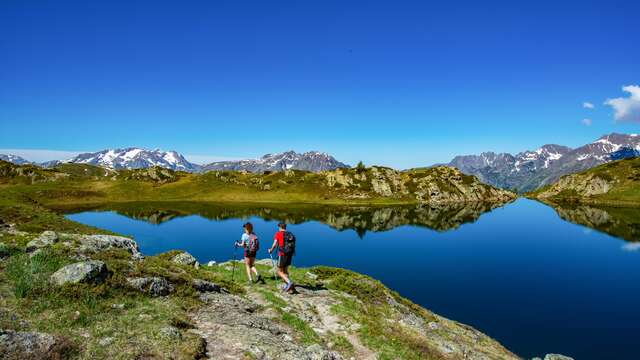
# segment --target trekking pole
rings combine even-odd
[[[274,260],[271,251],[269,254],[271,260],[272,266],[273,279],[275,282],[276,278],[276,268]]]
[[[236,261],[237,249],[237,245],[238,244],[234,243],[233,261],[233,264],[232,269],[233,267],[232,274],[232,282],[234,282],[235,269]]]

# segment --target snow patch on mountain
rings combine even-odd
[[[131,169],[146,168],[154,166],[158,166],[174,170],[192,172],[199,170],[199,166],[188,161],[181,155],[174,151],[165,152],[158,149],[152,150],[148,150],[140,148],[125,148],[123,149],[106,149],[98,152],[81,154],[69,160],[63,161],[68,163],[89,164],[114,169]]]
[[[211,163],[203,167],[203,171],[225,170],[257,172],[272,171],[281,171],[293,169],[315,172],[330,170],[347,167],[349,166],[336,160],[334,157],[326,153],[315,151],[311,151],[303,153],[298,153],[294,151],[288,151],[283,153],[273,154],[268,154],[256,159],[250,159],[235,161],[223,161]]]
[[[30,164],[31,162],[17,155],[9,154],[0,154],[0,160],[6,161],[14,164],[19,165]]]

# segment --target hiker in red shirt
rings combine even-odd
[[[279,257],[277,265],[277,274],[284,282],[284,283],[281,289],[284,291],[289,291],[293,289],[293,284],[288,275],[288,268],[291,264],[293,256],[295,252],[295,236],[290,232],[286,230],[286,224],[282,223],[278,223],[278,230],[274,236],[274,241],[272,247],[268,250],[271,254],[275,248],[278,247],[278,253]]]

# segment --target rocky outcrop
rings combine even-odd
[[[201,292],[220,292],[221,290],[220,286],[211,282],[199,279],[194,279],[192,282],[192,286],[196,291]]]
[[[0,358],[8,360],[39,359],[61,359],[65,358],[72,353],[72,348],[70,343],[62,337],[54,336],[49,334],[37,332],[20,332],[0,329]]]
[[[137,244],[133,239],[125,237],[112,235],[94,235],[72,234],[59,234],[67,240],[77,241],[79,244],[78,249],[80,253],[87,254],[100,252],[111,249],[123,249],[129,252],[134,260],[138,260],[144,257],[140,252]]]
[[[559,195],[562,195],[578,197],[592,197],[590,196],[605,194],[610,191],[613,186],[613,183],[597,175],[590,173],[585,174],[578,174],[566,176],[562,178],[556,183],[545,189],[537,194],[537,197],[543,199],[552,198]]]
[[[86,283],[92,283],[96,284],[104,281],[108,277],[109,273],[107,267],[104,262],[93,260],[89,261],[79,262],[65,266],[51,275],[50,279],[53,284],[60,286],[65,284]]]
[[[141,277],[137,278],[128,278],[127,281],[128,286],[134,289],[147,294],[153,297],[166,296],[173,292],[174,288],[166,279],[159,277]]]
[[[238,296],[229,294],[206,294],[201,296],[206,305],[192,315],[192,319],[196,327],[194,331],[205,339],[207,344],[207,355],[209,359],[240,359],[251,353],[252,358],[263,359],[303,360],[322,359],[343,359],[340,355],[329,350],[318,344],[311,346],[305,346],[293,340],[296,335],[291,329],[275,319],[260,311],[261,307],[256,303]]]
[[[390,168],[373,166],[365,169],[340,169],[324,173],[326,186],[330,187],[341,197],[347,199],[364,199],[376,197],[381,197],[399,199],[411,199],[420,203],[438,204],[476,202],[484,202],[503,203],[513,200],[516,195],[508,191],[495,188],[479,182],[475,177],[466,175],[454,168],[442,166],[426,169],[399,171]]]
[[[40,249],[51,245],[58,241],[58,235],[53,231],[45,231],[36,238],[32,240],[27,244],[26,248],[26,252],[32,252],[38,249]]]
[[[196,258],[187,252],[182,252],[172,257],[171,261],[177,264],[184,265],[189,265],[187,266],[195,265],[197,262]]]
[[[160,184],[170,183],[178,180],[178,176],[175,171],[170,170],[162,167],[155,166],[145,169],[138,169],[126,171],[122,171],[120,176],[126,180],[135,180],[151,182],[155,183]]]

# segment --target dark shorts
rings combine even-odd
[[[256,256],[256,252],[252,252],[248,251],[245,250],[244,255],[245,258],[255,258]]]
[[[291,265],[292,261],[292,255],[288,255],[284,254],[279,256],[278,265],[276,265],[280,268],[285,268]]]

